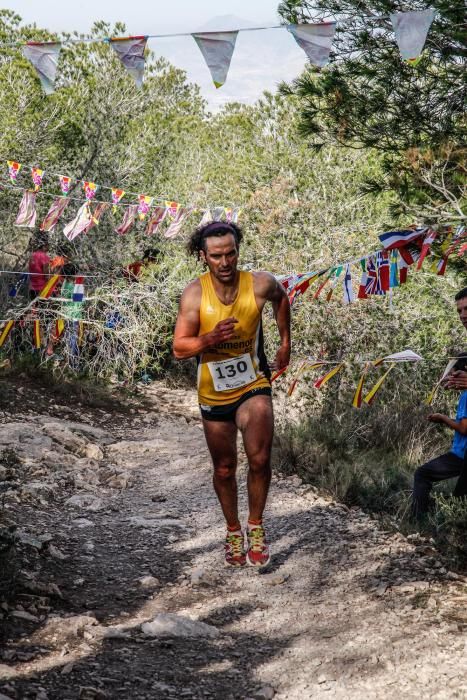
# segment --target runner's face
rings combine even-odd
[[[238,251],[234,236],[229,233],[222,236],[214,236],[208,237],[205,241],[206,250],[201,252],[201,259],[205,261],[211,273],[216,279],[225,284],[233,283],[236,277],[238,258]]]
[[[457,301],[457,309],[459,316],[461,322],[467,330],[467,297],[465,297]]]

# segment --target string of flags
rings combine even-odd
[[[63,233],[72,242],[79,234],[86,234],[99,224],[103,215],[112,207],[113,214],[119,209],[123,210],[122,220],[114,229],[117,234],[125,235],[139,222],[145,222],[145,234],[155,236],[164,220],[168,223],[163,235],[170,240],[178,235],[185,221],[190,215],[198,212],[202,214],[201,224],[224,219],[229,222],[237,222],[242,208],[233,206],[217,206],[212,208],[200,209],[191,205],[184,205],[176,201],[165,200],[159,203],[153,195],[137,194],[137,203],[125,204],[121,201],[126,193],[123,188],[102,186],[110,191],[111,201],[95,200],[100,185],[90,181],[81,181],[84,197],[81,204],[73,219],[64,226]],[[64,214],[70,203],[69,194],[73,180],[70,176],[57,175],[61,194],[57,195],[41,190],[45,174],[43,169],[31,166],[32,189],[23,189],[18,187],[23,193],[15,223],[17,227],[35,228],[37,216],[36,204],[37,194],[44,194],[53,197],[53,201],[44,219],[40,225],[40,230],[47,233],[53,231]],[[9,178],[13,190],[17,187],[22,164],[16,161],[7,160]]]
[[[215,87],[220,88],[226,81],[239,32],[269,29],[286,29],[291,33],[299,47],[305,52],[310,63],[318,68],[322,68],[328,63],[333,40],[336,29],[336,21],[318,23],[308,23],[281,25],[224,31],[157,35],[144,35],[124,37],[112,37],[88,41],[84,43],[94,43],[101,42],[109,45],[139,88],[143,82],[148,39],[176,36],[191,36],[197,44],[209,70]],[[409,62],[416,62],[423,50],[429,30],[436,14],[432,7],[424,10],[392,13],[390,17],[395,37],[402,59]],[[35,42],[0,44],[0,48],[7,46],[21,46],[23,55],[34,67],[45,94],[49,95],[54,92],[57,75],[60,52],[63,45],[84,41],[77,39],[69,39],[65,41]]]
[[[319,279],[319,283],[313,295],[314,299],[318,299],[326,288],[326,300],[330,301],[338,285],[342,282],[342,300],[345,305],[351,303],[356,299],[366,299],[373,295],[384,296],[407,281],[408,269],[416,263],[416,269],[420,270],[426,258],[431,252],[432,244],[443,234],[443,240],[440,247],[440,258],[433,261],[430,270],[440,276],[445,274],[449,257],[456,252],[460,257],[467,252],[467,229],[461,224],[454,231],[451,226],[435,229],[428,227],[416,227],[404,230],[391,231],[378,235],[383,247],[380,251],[368,254],[354,261],[339,263],[322,270],[296,274],[281,275],[277,278],[286,290],[291,305],[308,290],[311,285]],[[352,269],[357,264],[361,275],[357,295],[354,291]]]
[[[365,404],[370,406],[389,375],[396,366],[401,363],[418,363],[424,359],[412,350],[408,349],[371,360],[360,361],[363,367],[362,373],[358,381],[352,403],[353,408],[361,408]],[[343,371],[350,363],[344,360],[335,361],[307,358],[302,360],[292,377],[287,390],[287,396],[292,396],[299,382],[305,373],[319,369],[325,372],[313,383],[313,387],[320,390],[324,388],[331,379]],[[364,385],[371,368],[376,368],[385,365],[384,372],[364,395]],[[272,375],[272,383],[288,371],[287,367]],[[355,364],[356,360],[351,363]]]

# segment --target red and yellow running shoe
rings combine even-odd
[[[244,536],[241,530],[233,532],[227,532],[224,549],[225,551],[225,561],[226,565],[236,567],[243,567],[246,563],[246,555],[244,547]]]
[[[267,541],[264,529],[262,525],[256,525],[248,528],[247,534],[248,546],[246,558],[249,565],[257,567],[264,567],[269,564],[271,557],[270,547]]]

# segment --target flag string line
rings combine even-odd
[[[41,188],[34,194],[38,195],[42,194],[54,198],[66,199],[83,203],[87,201],[91,202],[112,204],[112,206],[123,207],[127,207],[138,202],[126,203],[119,202],[115,204],[111,201],[94,198],[90,200],[85,197],[76,197],[72,195],[57,194]],[[190,204],[184,204],[177,202],[180,207],[194,206],[199,212],[204,213],[212,210],[216,208],[227,208],[238,209],[243,207],[236,205],[213,205],[206,207],[200,207]],[[0,186],[19,192],[24,192],[24,190],[28,190],[35,191],[30,187],[23,187],[14,185],[0,176]],[[161,204],[165,204],[166,201],[177,201],[173,200],[164,199],[162,195],[154,196],[155,203],[153,202],[149,208],[152,209]],[[106,185],[98,185],[98,189],[112,190],[113,188]],[[144,193],[135,193],[125,191],[125,194],[136,196]],[[74,180],[83,184],[85,180]],[[59,175],[59,173],[51,173],[54,175]],[[148,197],[153,195],[144,195]]]
[[[17,162],[21,165],[29,168],[38,167],[38,164],[34,165],[30,163],[26,163],[20,160],[1,157],[6,162],[9,160]],[[163,194],[159,194],[155,195],[148,195],[154,197],[155,200],[160,201],[172,201],[169,195]],[[110,191],[114,189],[124,189],[123,186],[116,187],[105,184],[96,183],[99,189],[104,189]],[[63,172],[58,172],[50,170],[44,166],[44,173],[43,177],[45,178],[47,173],[48,173],[57,177],[63,176]],[[125,189],[125,194],[131,196],[137,197],[141,194],[148,194],[142,191],[138,192],[133,192]],[[72,181],[71,182],[84,184],[87,180],[75,178],[70,176]],[[205,207],[205,210],[219,207],[224,205],[210,205]],[[237,207],[242,205],[228,205]]]

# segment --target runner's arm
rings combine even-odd
[[[259,296],[272,303],[274,314],[280,337],[280,346],[277,352],[273,366],[276,371],[284,368],[288,365],[290,360],[291,344],[290,321],[291,321],[290,306],[286,291],[271,273],[265,272],[258,273],[258,290]]]
[[[173,353],[176,359],[188,359],[196,356],[219,343],[225,342],[233,337],[236,318],[229,318],[219,322],[211,332],[203,335],[199,335],[200,323],[200,313],[201,291],[197,283],[191,283],[184,291],[181,298],[178,316],[174,332]]]

